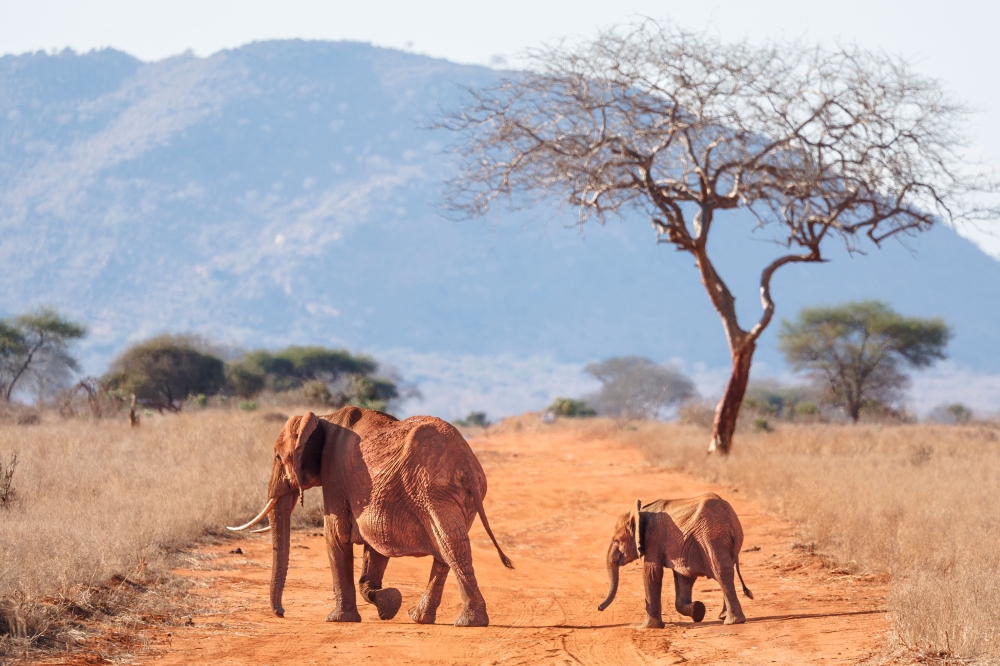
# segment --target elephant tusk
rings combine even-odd
[[[275,498],[271,498],[261,512],[253,519],[249,522],[239,527],[231,527],[227,526],[227,529],[233,531],[242,531],[256,524],[262,520],[274,506],[277,500]]]
[[[271,524],[265,527],[260,529],[252,530],[251,529],[251,533],[262,533],[269,532],[272,528]]]

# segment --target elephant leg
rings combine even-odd
[[[433,624],[436,620],[436,612],[440,604],[444,587],[450,568],[447,564],[435,558],[432,565],[430,577],[427,588],[423,594],[418,605],[410,608],[408,612],[409,617],[414,621],[421,624]]]
[[[703,603],[699,601],[692,602],[693,590],[693,586],[697,577],[691,576],[683,576],[674,570],[675,604],[675,608],[677,612],[684,616],[690,617],[696,622],[701,622],[705,615],[706,609]]]
[[[459,551],[461,557],[455,557],[450,565],[454,571],[458,582],[463,605],[463,611],[453,624],[457,626],[488,626],[489,622],[485,600],[479,588],[472,564],[471,549],[466,535],[463,534],[465,543],[460,545]]]
[[[714,574],[722,589],[724,597],[724,605],[723,612],[720,616],[724,624],[738,624],[746,622],[740,603],[738,599],[734,582],[734,567],[732,563],[720,563],[715,569]]]
[[[489,622],[485,600],[480,591],[473,567],[471,545],[468,538],[469,521],[459,507],[445,507],[432,514],[431,528],[434,539],[439,550],[439,558],[454,571],[458,583],[463,604],[463,611],[455,622],[455,626],[488,626]]]
[[[325,619],[329,622],[360,622],[361,618],[357,608],[356,591],[353,580],[354,566],[353,545],[349,537],[349,529],[347,540],[343,539],[338,533],[338,521],[334,516],[326,515],[324,522],[324,529],[333,582],[333,590],[335,601],[335,607]]]
[[[645,605],[647,617],[641,626],[645,628],[663,628],[661,605],[663,567],[662,563],[646,561],[644,565],[643,575],[645,594]]]
[[[362,571],[359,581],[361,595],[367,602],[376,606],[380,620],[392,619],[396,614],[401,606],[402,596],[398,589],[394,588],[382,589],[382,580],[389,558],[376,551],[369,545],[365,543],[363,558]]]

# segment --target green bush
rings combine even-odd
[[[272,390],[278,392],[300,388],[307,382],[317,380],[331,383],[343,376],[354,375],[367,376],[377,371],[378,363],[372,358],[363,354],[353,354],[347,350],[326,348],[313,346],[308,347],[293,346],[274,352],[263,350],[258,350],[248,353],[239,365],[264,377]]]
[[[800,416],[814,416],[819,413],[819,409],[816,404],[809,402],[803,402],[796,405],[795,409],[795,413]]]
[[[249,400],[240,401],[238,406],[240,410],[247,412],[251,412],[257,410],[259,407],[259,403],[255,401]]]
[[[928,416],[929,420],[940,423],[947,424],[963,424],[968,423],[973,420],[974,416],[973,411],[963,404],[959,403],[952,403],[939,405],[932,410]]]
[[[267,377],[260,369],[244,362],[228,364],[225,370],[226,382],[233,394],[245,399],[252,398],[265,388]]]
[[[399,389],[393,379],[375,375],[379,366],[373,358],[364,354],[354,354],[344,349],[330,349],[314,346],[306,347],[292,346],[275,352],[259,350],[248,353],[237,363],[230,364],[227,370],[227,380],[232,391],[247,400],[266,388],[278,393],[301,390],[304,398],[313,404],[340,407],[348,404],[386,412],[390,401],[400,397]]]
[[[307,382],[302,385],[302,391],[303,395],[308,402],[312,404],[327,406],[331,404],[332,396],[328,387],[324,382],[317,380],[313,380]]]
[[[946,408],[949,415],[953,418],[955,423],[966,423],[972,420],[973,415],[971,410],[961,403],[955,403],[950,405]]]
[[[583,418],[596,416],[596,411],[588,405],[585,401],[561,397],[556,397],[546,410],[558,416],[573,418]]]
[[[109,371],[101,380],[106,390],[118,390],[125,395],[134,394],[139,398],[170,402],[186,399],[190,396],[200,394],[207,396],[216,395],[225,384],[224,362],[206,350],[203,342],[197,338],[185,335],[161,335],[130,346],[112,361]]]
[[[486,412],[480,411],[470,412],[464,419],[458,419],[454,421],[455,425],[463,427],[488,427],[490,424]]]

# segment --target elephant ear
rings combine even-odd
[[[325,437],[323,429],[319,428],[318,418],[311,412],[307,412],[293,425],[292,432],[294,444],[291,457],[293,482],[301,491],[319,484],[320,478],[320,464]]]
[[[633,527],[633,534],[637,551],[640,556],[644,554],[644,544],[643,531],[641,521],[641,500],[637,500],[635,507],[631,514],[631,520]]]

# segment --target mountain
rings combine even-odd
[[[571,213],[554,207],[499,214],[486,221],[452,221],[439,214],[440,191],[453,169],[448,132],[426,129],[441,110],[459,104],[464,86],[493,82],[494,71],[358,43],[277,41],[256,43],[203,58],[186,55],[146,64],[116,50],[0,57],[0,315],[50,303],[92,327],[82,354],[88,371],[97,373],[126,342],[164,331],[196,331],[247,348],[303,343],[342,345],[387,359],[422,386],[427,402],[411,407],[452,416],[481,406],[495,414],[542,406],[557,393],[583,392],[593,385],[578,372],[581,364],[617,353],[680,361],[706,392],[717,391],[729,361],[725,338],[688,256],[656,244],[647,220],[636,218],[576,230]],[[774,278],[778,316],[792,317],[801,306],[880,297],[907,315],[942,315],[956,330],[946,371],[972,379],[957,382],[982,409],[1000,406],[1000,263],[944,226],[852,257],[831,245],[829,264],[785,267]],[[759,268],[780,249],[744,215],[717,221],[712,250],[748,321],[759,314]],[[787,374],[775,344],[776,324],[760,342],[758,374]]]

